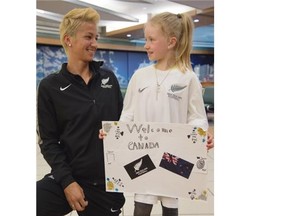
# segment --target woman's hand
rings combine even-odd
[[[99,130],[99,139],[104,139],[104,138],[107,134],[104,132],[102,128]]]
[[[74,183],[69,184],[64,190],[65,195],[67,200],[69,204],[73,210],[82,211],[84,211],[86,206],[88,205],[88,201],[85,200],[85,196],[83,190],[80,185],[76,182],[72,182]]]

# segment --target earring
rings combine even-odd
[[[69,47],[71,47],[71,44],[68,44]]]

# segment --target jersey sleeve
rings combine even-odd
[[[189,85],[189,92],[188,117],[188,121],[187,119],[188,124],[195,126],[200,127],[204,130],[208,130],[208,122],[202,95],[202,86],[199,80],[195,74],[193,74],[193,76]]]

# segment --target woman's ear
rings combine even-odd
[[[67,46],[71,47],[71,40],[70,36],[66,35],[64,37],[64,41]]]

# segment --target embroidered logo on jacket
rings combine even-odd
[[[109,82],[109,77],[105,79],[102,79],[101,82],[101,87],[104,88],[112,88],[112,85],[108,85],[107,83]]]
[[[70,84],[64,87],[60,87],[60,91],[64,91],[65,90],[71,86],[71,82]]]

